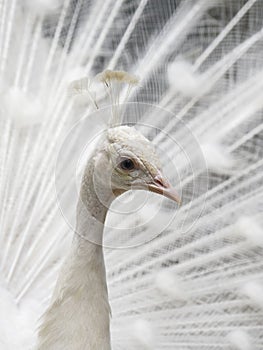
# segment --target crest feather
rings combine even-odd
[[[127,84],[127,88],[124,99],[121,102],[122,104],[126,102],[129,96],[132,87],[139,83],[139,78],[125,71],[117,70],[116,71],[110,70],[104,70],[104,71],[96,75],[95,78],[97,81],[102,82],[105,88],[106,92],[109,97],[111,108],[111,116],[109,122],[109,127],[121,125],[122,121],[122,117],[120,101],[120,95],[123,89],[123,84]],[[70,85],[70,90],[75,94],[81,94],[86,93],[89,99],[92,103],[95,108],[99,110],[99,106],[96,100],[95,95],[91,88],[92,80],[86,77],[78,80],[73,81]]]

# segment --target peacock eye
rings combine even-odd
[[[135,168],[135,164],[134,163],[131,159],[127,158],[123,159],[120,163],[120,167],[121,169],[130,171],[134,169]]]

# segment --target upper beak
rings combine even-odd
[[[167,179],[164,178],[160,172],[159,174],[154,177],[153,182],[149,183],[148,185],[148,189],[152,192],[154,192],[162,195],[177,202],[179,206],[181,204],[181,200],[175,189],[172,186]]]

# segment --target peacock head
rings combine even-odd
[[[100,151],[96,153],[95,167],[96,183],[104,184],[108,182],[108,186],[115,197],[116,197],[129,190],[148,190],[165,196],[175,201],[179,204],[180,198],[175,190],[163,175],[159,158],[152,143],[133,127],[123,126],[118,126],[107,130],[106,137],[103,142]]]
[[[111,102],[111,117],[109,121],[109,127],[106,132],[106,136],[95,151],[94,160],[85,175],[93,175],[93,184],[97,196],[103,203],[110,203],[117,196],[131,189],[142,190],[148,190],[165,196],[175,201],[179,204],[181,200],[175,190],[163,175],[161,169],[161,165],[153,144],[148,140],[138,131],[134,127],[130,127],[121,125],[122,120],[120,111],[122,107],[118,104],[122,84],[128,85],[128,93],[132,86],[138,84],[138,78],[124,71],[115,71],[107,70],[97,75],[96,79],[103,83]],[[89,84],[86,78],[71,83],[71,88],[81,91],[84,84],[88,92],[88,96],[92,99],[94,106],[98,109],[98,104],[92,97],[93,95],[89,89]],[[84,183],[86,177],[84,175]]]

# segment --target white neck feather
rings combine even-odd
[[[110,307],[108,301],[108,296],[103,251],[102,246],[91,242],[75,234],[71,251],[64,264],[61,270],[53,296],[51,304],[44,316],[42,325],[40,326],[39,337],[38,350],[110,350]],[[91,174],[93,168],[91,163],[87,168],[83,179],[77,213],[77,225],[76,230],[83,236],[92,240],[91,234],[102,243],[103,235],[103,226],[107,211],[106,207],[102,205],[94,190],[94,186]],[[111,196],[107,196],[109,206],[113,199]]]

